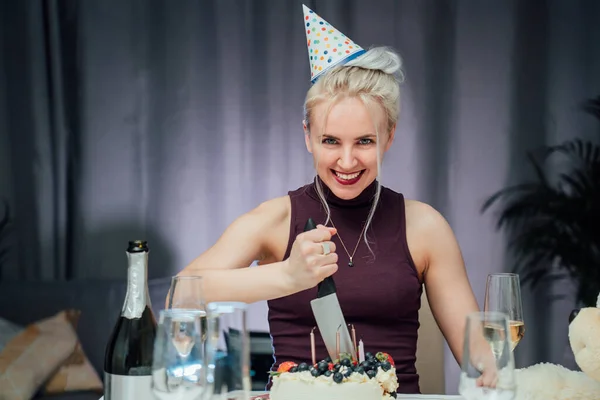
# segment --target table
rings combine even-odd
[[[453,395],[422,395],[402,394],[398,394],[398,399],[407,400],[464,400],[463,396]],[[259,395],[265,392],[253,392],[252,395]],[[98,400],[103,400],[104,398],[102,397]]]

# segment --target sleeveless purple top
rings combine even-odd
[[[332,240],[336,245],[339,269],[333,276],[336,284],[338,297],[347,323],[355,326],[357,340],[362,339],[366,353],[387,352],[394,358],[399,384],[398,393],[420,393],[418,378],[415,367],[419,309],[422,289],[414,263],[410,255],[406,238],[405,208],[403,195],[382,186],[379,204],[367,233],[375,258],[360,235],[370,210],[377,183],[375,181],[356,198],[351,200],[340,200],[322,183],[326,199],[331,211],[331,218],[338,231]],[[268,301],[268,316],[275,360],[272,370],[276,370],[281,362],[290,361],[311,363],[310,332],[317,325],[310,306],[310,301],[316,298],[317,291],[316,287],[292,295]],[[326,221],[326,213],[320,201],[314,182],[289,193],[291,200],[291,219],[289,240],[284,259],[288,259],[295,237],[302,232],[309,217],[319,225]],[[314,329],[317,361],[326,358],[328,354],[317,329]],[[340,236],[351,255],[356,245],[360,241],[353,259],[353,267],[348,267],[349,257],[340,242]]]

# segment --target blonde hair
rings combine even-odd
[[[329,103],[321,124],[324,128],[330,109],[339,101],[349,97],[353,97],[361,100],[369,112],[375,125],[377,141],[377,183],[372,205],[368,215],[363,235],[364,241],[373,255],[373,252],[368,242],[367,233],[377,206],[381,191],[381,161],[382,157],[379,144],[381,122],[374,119],[373,108],[380,106],[386,115],[385,132],[389,134],[396,124],[398,119],[400,108],[400,90],[399,85],[403,80],[403,75],[401,70],[402,62],[400,56],[390,48],[384,47],[377,47],[369,50],[360,56],[342,65],[338,65],[322,75],[308,91],[306,97],[304,107],[304,119],[307,129],[310,135],[310,124],[315,107],[323,103]],[[326,211],[326,225],[330,220],[330,208],[326,201],[320,181],[315,178],[315,185],[320,199]]]

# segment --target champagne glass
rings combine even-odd
[[[207,389],[205,400],[225,399],[232,400],[250,400],[251,383],[249,373],[250,355],[249,336],[246,324],[247,304],[239,302],[212,302],[207,305],[208,331],[206,343],[206,361],[207,369],[206,373]]]
[[[174,308],[181,309],[188,309],[205,311],[205,302],[203,294],[203,280],[201,276],[172,276],[169,292],[166,301],[166,309],[170,309]]]
[[[475,312],[467,316],[464,341],[459,388],[459,393],[467,400],[511,400],[515,398],[516,386],[514,360],[511,345],[509,320],[506,314],[498,312]]]
[[[173,276],[171,282],[169,292],[166,301],[166,309],[173,309],[188,310],[186,311],[197,313],[200,319],[201,333],[202,340],[206,341],[206,332],[207,328],[206,317],[206,309],[202,286],[203,281],[201,276]]]
[[[496,273],[488,275],[486,285],[486,290],[484,306],[484,311],[496,311],[504,313],[508,316],[509,320],[511,348],[512,352],[523,337],[525,332],[525,324],[523,315],[519,275],[511,273]]]
[[[154,345],[152,373],[152,391],[155,397],[160,400],[197,400],[201,399],[205,390],[206,381],[204,351],[201,329],[200,315],[192,310],[180,309],[161,310],[156,339]]]

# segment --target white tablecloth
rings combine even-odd
[[[460,396],[452,395],[416,395],[402,394],[398,394],[398,399],[407,400],[464,400],[464,398]],[[255,395],[260,395],[261,393],[259,392]],[[103,400],[104,398],[102,397],[98,400]]]

